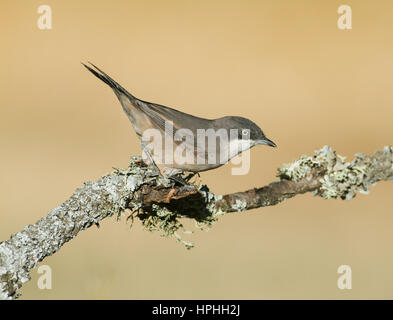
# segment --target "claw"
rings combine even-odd
[[[183,179],[188,182],[192,178],[196,175],[198,175],[199,178],[200,176],[199,172],[193,172],[191,173]]]

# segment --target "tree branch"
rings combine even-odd
[[[382,180],[393,180],[393,147],[386,147],[372,155],[357,154],[352,162],[347,162],[328,147],[324,147],[312,156],[305,156],[278,169],[279,180],[275,181],[264,187],[221,196],[213,195],[206,186],[191,185],[187,186],[176,186],[172,181],[154,175],[151,167],[146,167],[139,157],[133,157],[129,167],[124,170],[118,169],[94,182],[87,182],[66,201],[34,224],[29,225],[6,241],[0,243],[0,299],[12,299],[18,297],[17,290],[30,279],[30,270],[46,257],[55,253],[67,242],[74,238],[80,232],[99,222],[106,217],[115,215],[118,219],[127,208],[131,210],[128,218],[139,218],[146,229],[162,231],[166,236],[174,236],[189,248],[193,245],[181,239],[177,232],[182,227],[181,218],[190,218],[195,220],[199,226],[210,226],[220,215],[230,212],[238,212],[266,206],[275,205],[298,194],[309,192],[327,199],[332,198],[352,199],[358,191],[367,193],[370,186]]]

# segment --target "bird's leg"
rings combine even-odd
[[[148,158],[150,162],[150,165],[153,167],[154,171],[155,174],[161,177],[164,177],[161,172],[160,170],[153,159],[150,153],[150,152],[142,142],[142,149],[144,153],[145,153]]]
[[[181,174],[176,174],[174,175],[168,176],[169,179],[174,181],[178,183],[183,186],[189,185],[188,184],[188,182],[182,178]]]

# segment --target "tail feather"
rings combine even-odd
[[[101,80],[114,90],[115,94],[119,97],[120,92],[121,93],[127,96],[132,99],[136,98],[132,95],[118,83],[107,74],[96,66],[90,62],[88,63],[92,66],[97,70],[95,70],[89,66],[83,63],[82,64],[83,66],[98,78]]]

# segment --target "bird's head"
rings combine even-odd
[[[249,140],[250,146],[261,145],[265,145],[273,147],[276,147],[276,144],[271,140],[267,138],[261,128],[252,121],[246,118],[234,116],[228,116],[223,118],[219,119],[223,126],[223,127],[231,129],[237,129],[238,135],[237,139]]]

